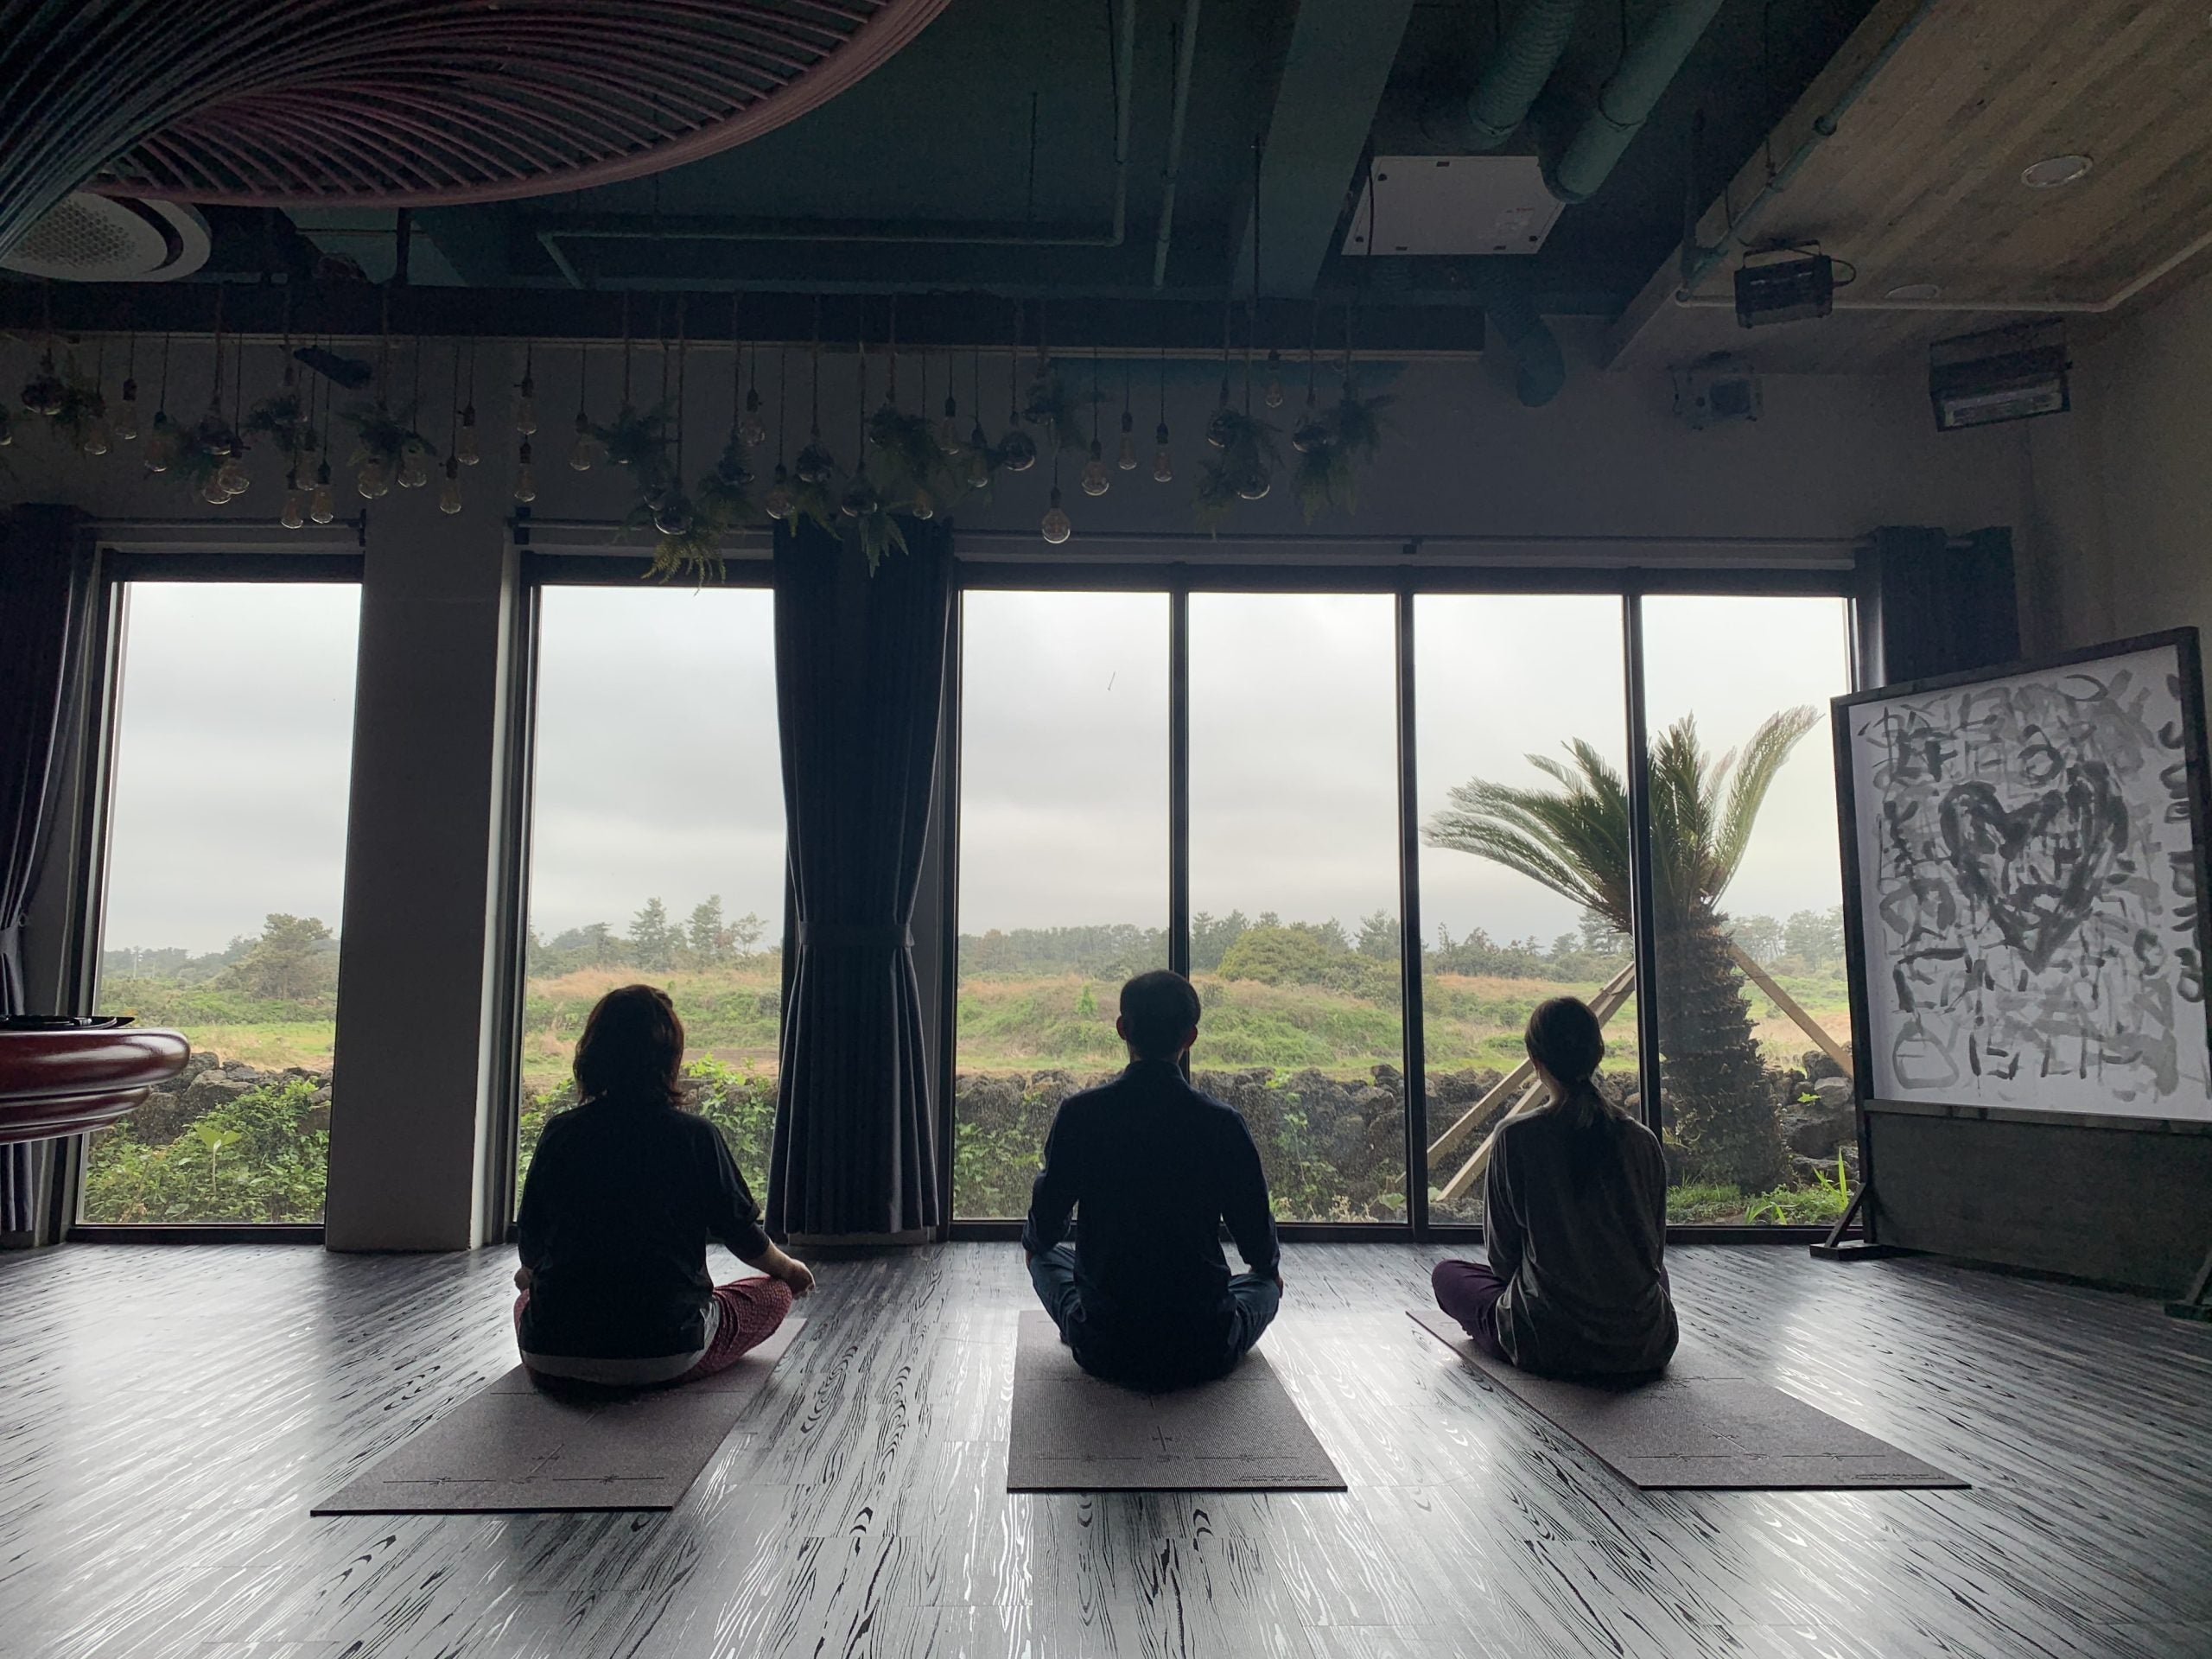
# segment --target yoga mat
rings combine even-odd
[[[1226,1378],[1162,1394],[1145,1394],[1093,1378],[1080,1370],[1049,1316],[1040,1310],[1023,1313],[1019,1323],[1007,1483],[1008,1491],[1191,1491],[1249,1490],[1344,1491],[1345,1484],[1262,1352],[1249,1353]]]
[[[1818,1408],[1744,1374],[1745,1368],[1685,1342],[1661,1377],[1636,1383],[1601,1384],[1541,1377],[1484,1355],[1450,1317],[1433,1309],[1408,1311],[1415,1322],[1638,1488],[1649,1490],[1820,1490],[1967,1487],[1966,1483],[1827,1414]]]
[[[663,1510],[674,1508],[756,1397],[805,1322],[793,1318],[731,1367],[712,1376],[683,1385],[589,1398],[565,1396],[537,1389],[519,1364],[406,1441],[309,1512],[314,1515],[519,1512],[546,1510]]]

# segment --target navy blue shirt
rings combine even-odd
[[[1271,1279],[1279,1269],[1280,1250],[1259,1155],[1244,1122],[1236,1109],[1192,1088],[1172,1060],[1141,1060],[1109,1084],[1069,1096],[1057,1113],[1034,1188],[1022,1242],[1032,1255],[1051,1249],[1065,1238],[1071,1212],[1080,1211],[1077,1275],[1086,1316],[1093,1325],[1198,1326],[1208,1323],[1221,1305],[1231,1276],[1218,1237],[1224,1221],[1250,1272]]]
[[[705,1314],[712,1287],[704,1257],[709,1238],[718,1239],[741,1258],[758,1257],[770,1247],[755,1204],[715,1123],[664,1103],[598,1099],[554,1116],[546,1124],[526,1178],[518,1217],[520,1261],[533,1276],[519,1334],[524,1352],[575,1357],[657,1357],[696,1351],[705,1345]]]

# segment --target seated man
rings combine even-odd
[[[1254,1345],[1276,1313],[1281,1293],[1279,1247],[1258,1154],[1242,1117],[1231,1108],[1191,1088],[1178,1064],[1196,1039],[1201,1006],[1193,987],[1179,975],[1159,970],[1134,977],[1122,989],[1117,1028],[1131,1058],[1119,1079],[1067,1098],[1056,1116],[1033,1192],[1023,1240],[1034,1287],[1083,1369],[1107,1379],[1153,1389],[1183,1386],[1226,1375]],[[1218,1238],[1224,1219],[1249,1270],[1231,1277]],[[1071,1212],[1079,1209],[1080,1249],[1063,1243]]]

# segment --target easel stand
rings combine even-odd
[[[2208,1293],[2212,1293],[2212,1253],[2209,1255],[2198,1271],[2184,1299],[2165,1303],[2165,1313],[2173,1318],[2212,1323],[2212,1300],[2208,1300]]]
[[[1845,1262],[1853,1262],[1880,1259],[1902,1254],[1898,1248],[1864,1239],[1846,1241],[1845,1236],[1869,1199],[1872,1188],[1862,1181],[1842,1214],[1822,1241],[1808,1247],[1810,1255],[1816,1259]]]

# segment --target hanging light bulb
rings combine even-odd
[[[1138,464],[1138,459],[1134,436],[1134,423],[1132,413],[1125,409],[1121,418],[1121,433],[1116,464],[1119,471],[1134,471]]]
[[[460,425],[454,439],[453,458],[460,466],[474,467],[480,463],[480,456],[476,424],[476,412],[472,404],[464,407],[460,418]]]
[[[779,520],[788,518],[793,508],[793,496],[789,486],[787,467],[779,461],[774,470],[771,486],[763,499],[763,508],[771,518]]]
[[[1000,451],[1001,464],[1008,472],[1025,473],[1034,466],[1038,458],[1037,447],[1033,439],[1018,426],[1013,426],[1001,442]]]
[[[429,481],[426,446],[419,437],[411,435],[402,443],[399,465],[395,480],[401,489],[413,489],[426,486]]]
[[[9,411],[3,407],[0,407],[0,449],[12,446],[14,437],[12,423]]]
[[[458,514],[462,509],[462,501],[458,479],[459,458],[457,454],[448,457],[445,467],[445,480],[437,502],[440,512],[448,515]]]
[[[518,385],[514,428],[519,435],[525,436],[533,435],[539,429],[535,402],[535,386],[534,378],[526,363],[525,372]]]
[[[592,468],[595,456],[595,438],[588,414],[580,410],[575,422],[575,441],[569,455],[569,465],[577,472],[588,472]]]
[[[1069,541],[1072,532],[1071,522],[1061,505],[1061,492],[1056,485],[1051,492],[1050,505],[1041,521],[1040,529],[1043,538],[1047,543],[1058,545]]]
[[[756,448],[764,442],[766,435],[765,425],[760,413],[760,397],[756,385],[747,391],[744,404],[744,413],[739,425],[740,442],[747,448]]]
[[[388,469],[385,462],[372,453],[360,461],[356,478],[357,493],[365,499],[378,499],[387,494],[390,488]]]
[[[111,429],[105,417],[104,399],[96,390],[92,395],[89,404],[89,417],[83,429],[80,439],[80,448],[86,454],[102,457],[110,452]]]
[[[306,521],[303,494],[299,486],[297,473],[294,471],[287,475],[287,487],[283,500],[279,520],[283,527],[292,530],[302,529]]]
[[[992,458],[987,441],[978,421],[972,429],[966,461],[965,479],[969,487],[979,490],[987,487],[991,480]]]
[[[217,506],[226,505],[231,499],[231,493],[224,488],[219,474],[210,475],[201,490],[200,499],[208,505]]]
[[[1281,377],[1281,356],[1279,349],[1270,348],[1268,356],[1268,378],[1264,396],[1265,405],[1270,409],[1280,409],[1286,402],[1286,393]]]
[[[958,454],[963,445],[957,423],[957,406],[956,397],[949,391],[943,406],[943,416],[938,437],[938,447],[943,454],[950,455]]]
[[[680,491],[671,491],[657,511],[653,521],[655,530],[664,536],[679,537],[687,533],[692,526],[692,516],[690,505]]]
[[[157,410],[153,421],[144,457],[144,463],[148,470],[157,474],[168,472],[176,459],[176,441],[175,426],[164,411]]]
[[[934,518],[935,502],[925,486],[917,486],[912,499],[906,510],[915,519],[925,521]]]
[[[1094,497],[1102,496],[1109,491],[1110,482],[1099,441],[1095,435],[1090,442],[1088,458],[1081,476],[1081,487],[1086,494]]]
[[[238,448],[234,445],[217,471],[216,480],[230,496],[243,495],[251,486],[251,476],[243,461]]]
[[[518,464],[513,480],[512,499],[518,503],[527,504],[535,500],[537,493],[531,446],[526,439],[519,445],[518,454]]]
[[[312,495],[308,516],[316,524],[328,524],[335,517],[329,466],[327,461],[319,466],[316,474],[316,485]]]
[[[137,401],[137,385],[134,378],[126,378],[123,383],[118,404],[112,424],[113,437],[119,442],[136,442],[140,435]]]
[[[1163,420],[1157,425],[1155,432],[1155,450],[1152,475],[1155,481],[1162,483],[1171,482],[1173,478],[1173,465],[1169,446],[1169,429]]]

